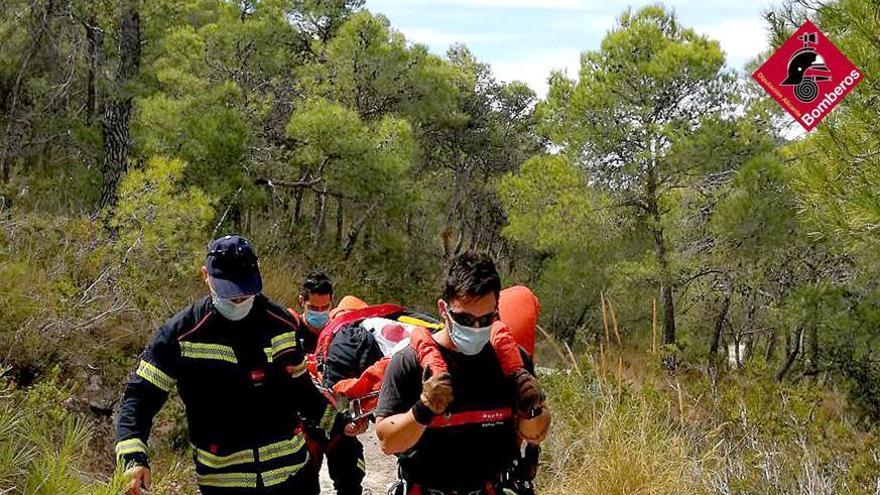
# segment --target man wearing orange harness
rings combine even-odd
[[[464,252],[451,261],[444,280],[443,297],[437,303],[446,327],[433,335],[448,372],[438,373],[420,364],[418,353],[413,347],[404,349],[394,355],[385,373],[376,414],[377,422],[376,430],[384,452],[398,456],[401,479],[389,493],[395,495],[491,495],[516,492],[513,486],[506,483],[505,476],[516,458],[522,441],[536,446],[545,438],[550,426],[550,414],[544,403],[544,395],[535,377],[529,372],[508,373],[490,342],[493,324],[497,322],[500,279],[492,259],[485,255]]]

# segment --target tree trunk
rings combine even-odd
[[[444,246],[444,259],[448,260],[460,252],[463,234],[459,230],[459,235],[454,245],[451,241],[456,230],[454,225],[461,216],[462,202],[461,198],[467,173],[465,168],[458,167],[453,170],[452,192],[450,200],[447,204],[447,208],[443,232]]]
[[[102,166],[102,185],[99,209],[115,206],[117,199],[117,190],[119,182],[127,171],[131,147],[129,131],[129,125],[131,106],[131,101],[120,101],[116,100],[108,104],[103,117],[102,126],[104,145],[104,158]]]
[[[666,242],[661,222],[661,218],[658,201],[658,187],[656,171],[656,167],[652,160],[647,179],[646,192],[646,201],[652,224],[650,228],[654,242],[660,270],[659,276],[660,280],[660,296],[663,306],[663,328],[664,344],[676,344],[676,328],[672,279],[669,264]]]
[[[778,337],[777,331],[775,327],[771,327],[769,331],[767,349],[766,347],[765,359],[768,363],[771,362],[773,358],[776,353],[776,349]]]
[[[810,347],[809,370],[810,373],[815,373],[819,371],[820,351],[819,337],[818,330],[818,326],[815,321],[810,323],[810,332],[809,336],[810,340]]]
[[[11,172],[11,165],[19,152],[25,127],[19,120],[19,112],[24,96],[24,80],[28,72],[31,62],[44,42],[48,28],[49,21],[54,9],[54,0],[47,0],[45,7],[41,13],[32,12],[38,19],[31,33],[31,39],[20,64],[11,93],[9,110],[6,117],[6,128],[4,134],[4,144],[0,156],[0,175],[2,175],[2,184],[9,184]],[[33,10],[36,6],[36,2],[32,2]]]
[[[460,227],[458,232],[458,236],[454,247],[452,252],[452,256],[455,256],[462,252],[465,238],[465,223],[463,218],[460,223]]]
[[[312,230],[312,235],[313,245],[318,246],[323,237],[326,223],[326,210],[327,202],[326,183],[323,187],[322,191],[315,194],[314,203],[314,212]]]
[[[131,151],[130,122],[133,95],[128,87],[138,72],[141,52],[141,37],[138,1],[133,0],[125,2],[122,10],[118,34],[118,62],[115,73],[112,96],[108,99],[102,121],[102,130],[104,142],[104,158],[102,166],[102,182],[100,208],[115,206],[117,199],[117,190],[119,182],[127,170]]]
[[[794,342],[789,345],[789,349],[786,358],[786,360],[783,365],[778,371],[776,375],[776,380],[779,381],[783,380],[796,360],[801,350],[804,330],[798,327]]]
[[[95,115],[96,103],[96,86],[95,82],[96,76],[100,68],[101,58],[101,51],[103,39],[103,32],[97,24],[97,21],[93,16],[88,23],[84,23],[86,37],[88,50],[88,66],[86,90],[86,121],[91,123]]]
[[[301,220],[302,206],[304,190],[303,188],[296,188],[294,192],[294,202],[293,225],[298,226]],[[304,174],[300,180],[300,181],[304,181],[308,179],[308,174]]]
[[[342,245],[344,221],[343,213],[342,198],[338,197],[336,205],[336,228],[335,237],[336,245],[341,247]]]
[[[731,297],[730,293],[726,292],[722,301],[721,309],[715,321],[713,336],[711,342],[709,352],[710,359],[714,360],[718,352],[724,324],[726,320],[729,309]]]
[[[673,293],[672,289],[668,283],[664,283],[661,287],[661,295],[664,306],[664,314],[663,318],[664,330],[664,344],[676,344],[676,328]]]
[[[372,249],[373,235],[373,227],[371,223],[368,223],[364,231],[364,238],[363,243],[364,249],[368,251]]]

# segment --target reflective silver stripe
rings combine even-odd
[[[288,439],[265,446],[258,449],[258,455],[261,462],[289,455],[292,455],[302,450],[305,445],[305,439],[300,434],[292,439]]]
[[[175,380],[154,365],[144,360],[141,360],[136,371],[136,375],[151,383],[165,392],[170,392],[171,388],[174,386]]]
[[[192,342],[180,342],[181,356],[194,359],[211,359],[220,360],[236,364],[238,363],[235,353],[232,347],[216,344]]]
[[[357,467],[363,472],[365,473],[366,471],[366,467],[364,459],[358,459],[357,463]]]
[[[217,473],[215,474],[197,475],[197,481],[199,485],[206,486],[236,488],[257,488],[257,473]]]
[[[130,438],[116,443],[115,447],[115,451],[117,458],[121,458],[124,455],[134,453],[140,453],[147,454],[147,448],[144,442],[137,438]]]
[[[269,487],[282,483],[291,477],[297,474],[299,470],[309,462],[309,455],[307,451],[304,461],[295,465],[282,467],[277,469],[261,473],[264,486]]]
[[[253,463],[255,460],[253,452],[251,449],[239,451],[225,456],[220,456],[204,450],[194,447],[197,462],[205,466],[212,468],[217,469],[240,464]]]
[[[296,335],[294,332],[286,332],[288,333],[283,333],[276,336],[271,339],[271,351],[272,357],[276,356],[281,352],[287,349],[296,348],[297,344]]]

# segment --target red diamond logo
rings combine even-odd
[[[816,127],[848,93],[854,89],[863,79],[863,73],[846,58],[813,23],[808,19],[752,76],[774,99],[808,131]]]

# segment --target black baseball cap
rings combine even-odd
[[[250,242],[246,239],[237,235],[227,235],[211,242],[208,248],[205,265],[213,288],[217,296],[224,299],[230,299],[250,296],[260,293],[262,289],[262,281],[259,269],[257,257]]]

